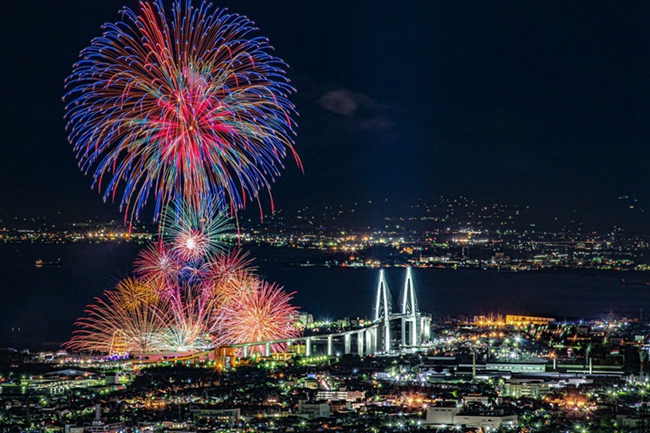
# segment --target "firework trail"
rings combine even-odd
[[[162,0],[142,3],[140,15],[126,7],[122,11],[122,21],[103,26],[104,33],[83,50],[66,83],[66,114],[69,136],[83,172],[93,172],[94,186],[104,193],[104,199],[118,199],[126,218],[135,219],[150,198],[155,202],[154,219],[158,218],[167,205],[183,203],[195,208],[209,198],[217,198],[232,210],[241,209],[263,189],[270,191],[270,184],[280,173],[287,151],[301,164],[293,148],[295,108],[287,97],[294,92],[285,75],[286,64],[271,54],[272,49],[267,39],[253,35],[257,30],[252,22],[245,17],[213,9],[206,2],[194,8],[189,0],[175,0],[170,11],[165,10]]]

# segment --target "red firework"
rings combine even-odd
[[[183,263],[175,252],[168,246],[161,242],[151,245],[146,249],[140,252],[134,264],[134,272],[139,278],[152,284],[159,288],[177,284],[182,274],[183,268]]]

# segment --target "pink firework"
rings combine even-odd
[[[278,285],[258,280],[256,285],[248,290],[243,290],[223,310],[223,340],[229,344],[287,339],[295,338],[300,335],[299,329],[294,326],[293,319],[298,309],[290,304],[293,293],[289,294],[284,291]],[[272,351],[282,351],[287,345],[281,343],[272,344]],[[255,347],[254,351],[264,352],[262,347]]]
[[[181,277],[184,265],[176,253],[168,246],[161,242],[151,245],[146,249],[140,252],[134,264],[135,274],[141,279],[148,282],[161,289],[176,285]]]
[[[251,266],[252,259],[247,259],[248,253],[244,253],[240,250],[236,250],[227,254],[221,254],[203,265],[200,270],[205,289],[210,291],[226,301],[239,293],[240,291],[251,287],[257,280],[255,273],[255,268]]]

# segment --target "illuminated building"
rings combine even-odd
[[[506,325],[515,326],[524,326],[533,324],[536,325],[543,325],[556,322],[554,318],[532,316],[506,315]]]

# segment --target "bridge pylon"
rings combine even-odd
[[[390,322],[392,303],[390,292],[385,277],[385,273],[383,269],[380,269],[380,275],[377,288],[374,319],[375,322],[382,322],[382,332],[377,336],[381,335],[383,338],[382,344],[377,344],[377,347],[382,347],[385,352],[390,351]]]
[[[402,300],[401,305],[401,346],[405,347],[409,346],[413,347],[421,345],[421,335],[422,325],[419,317],[420,315],[418,308],[412,275],[412,268],[407,266],[405,282],[403,287],[401,296]]]
[[[407,270],[406,274],[405,283],[402,292],[402,309],[401,313],[404,315],[413,315],[419,313],[417,304],[417,300],[413,284],[412,273],[412,269],[410,266],[405,269]]]

